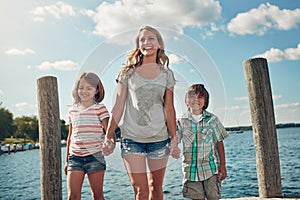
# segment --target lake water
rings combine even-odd
[[[255,152],[252,131],[247,131],[241,134],[231,134],[229,138],[224,141],[225,146],[228,176],[222,184],[222,198],[234,198],[250,196],[258,196],[257,176],[256,171]],[[1,155],[0,158],[0,199],[11,200],[25,200],[36,200],[40,199],[40,180],[39,149],[33,150]],[[300,128],[277,129],[281,169],[281,175],[282,189],[284,196],[289,196],[293,195],[300,196]],[[108,200],[128,200],[133,199],[133,192],[120,155],[119,143],[117,149],[111,156],[107,157],[107,170],[105,175],[104,186],[105,198]],[[175,160],[171,158],[169,161],[164,183],[164,195],[165,199],[177,200],[182,199],[181,190],[182,177],[181,166],[181,159]],[[91,199],[89,184],[86,176],[82,190],[82,199]],[[62,171],[62,185],[63,199],[67,199],[66,178]],[[65,148],[62,148],[62,158],[65,158]],[[64,165],[64,159],[62,159],[62,168]]]

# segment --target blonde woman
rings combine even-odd
[[[168,158],[170,154],[175,158],[179,157],[180,151],[177,145],[175,111],[173,101],[174,96],[173,92],[175,83],[173,72],[168,68],[169,60],[164,51],[164,43],[161,35],[155,28],[148,26],[144,26],[138,32],[135,42],[135,48],[127,57],[126,65],[121,69],[117,79],[118,85],[118,91],[115,104],[112,110],[111,117],[109,121],[106,139],[103,150],[104,156],[112,153],[114,146],[115,139],[113,134],[124,112],[123,124],[120,125],[121,131],[121,154],[130,180],[133,187],[135,200],[145,200],[152,199],[159,200],[163,199],[163,192],[162,187]],[[147,166],[150,172],[147,175]]]

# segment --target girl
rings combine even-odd
[[[112,111],[104,146],[103,153],[107,155],[113,152],[115,139],[114,131],[124,112],[123,124],[120,126],[121,130],[121,154],[129,177],[134,190],[135,199],[141,200],[147,200],[152,199],[159,200],[163,199],[163,193],[162,186],[169,154],[175,158],[179,157],[180,151],[177,145],[175,111],[173,101],[173,92],[175,81],[173,73],[168,67],[169,60],[164,51],[164,42],[159,32],[155,29],[149,26],[145,26],[139,30],[135,40],[136,46],[134,50],[129,54],[125,65],[121,70],[117,78],[118,86],[118,90],[115,104]],[[149,169],[149,173],[147,177],[146,170],[147,165]]]
[[[91,189],[92,196],[94,200],[104,200],[103,187],[104,173],[106,169],[106,163],[102,151],[101,153],[103,129],[106,131],[109,117],[109,113],[104,105],[100,103],[103,99],[105,94],[103,86],[98,76],[93,73],[82,73],[76,82],[72,93],[74,99],[74,103],[72,107],[69,111],[69,134],[67,140],[65,172],[67,176],[68,195],[68,199],[76,200],[77,199],[81,199],[81,190],[85,174],[87,173]]]

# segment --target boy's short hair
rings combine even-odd
[[[209,94],[207,90],[205,88],[203,84],[194,84],[192,85],[187,89],[185,97],[185,102],[188,96],[189,97],[191,95],[199,95],[199,97],[203,97],[205,98],[205,102],[203,108],[203,110],[207,109],[207,108],[209,104]]]

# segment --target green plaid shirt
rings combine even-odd
[[[216,143],[225,139],[228,135],[224,127],[220,121],[215,115],[204,110],[202,116],[198,122],[196,122],[189,111],[177,120],[177,134],[178,142],[182,141],[183,145],[183,161],[182,165],[185,180],[196,181],[201,181],[206,180],[212,176],[218,173],[219,159]]]

